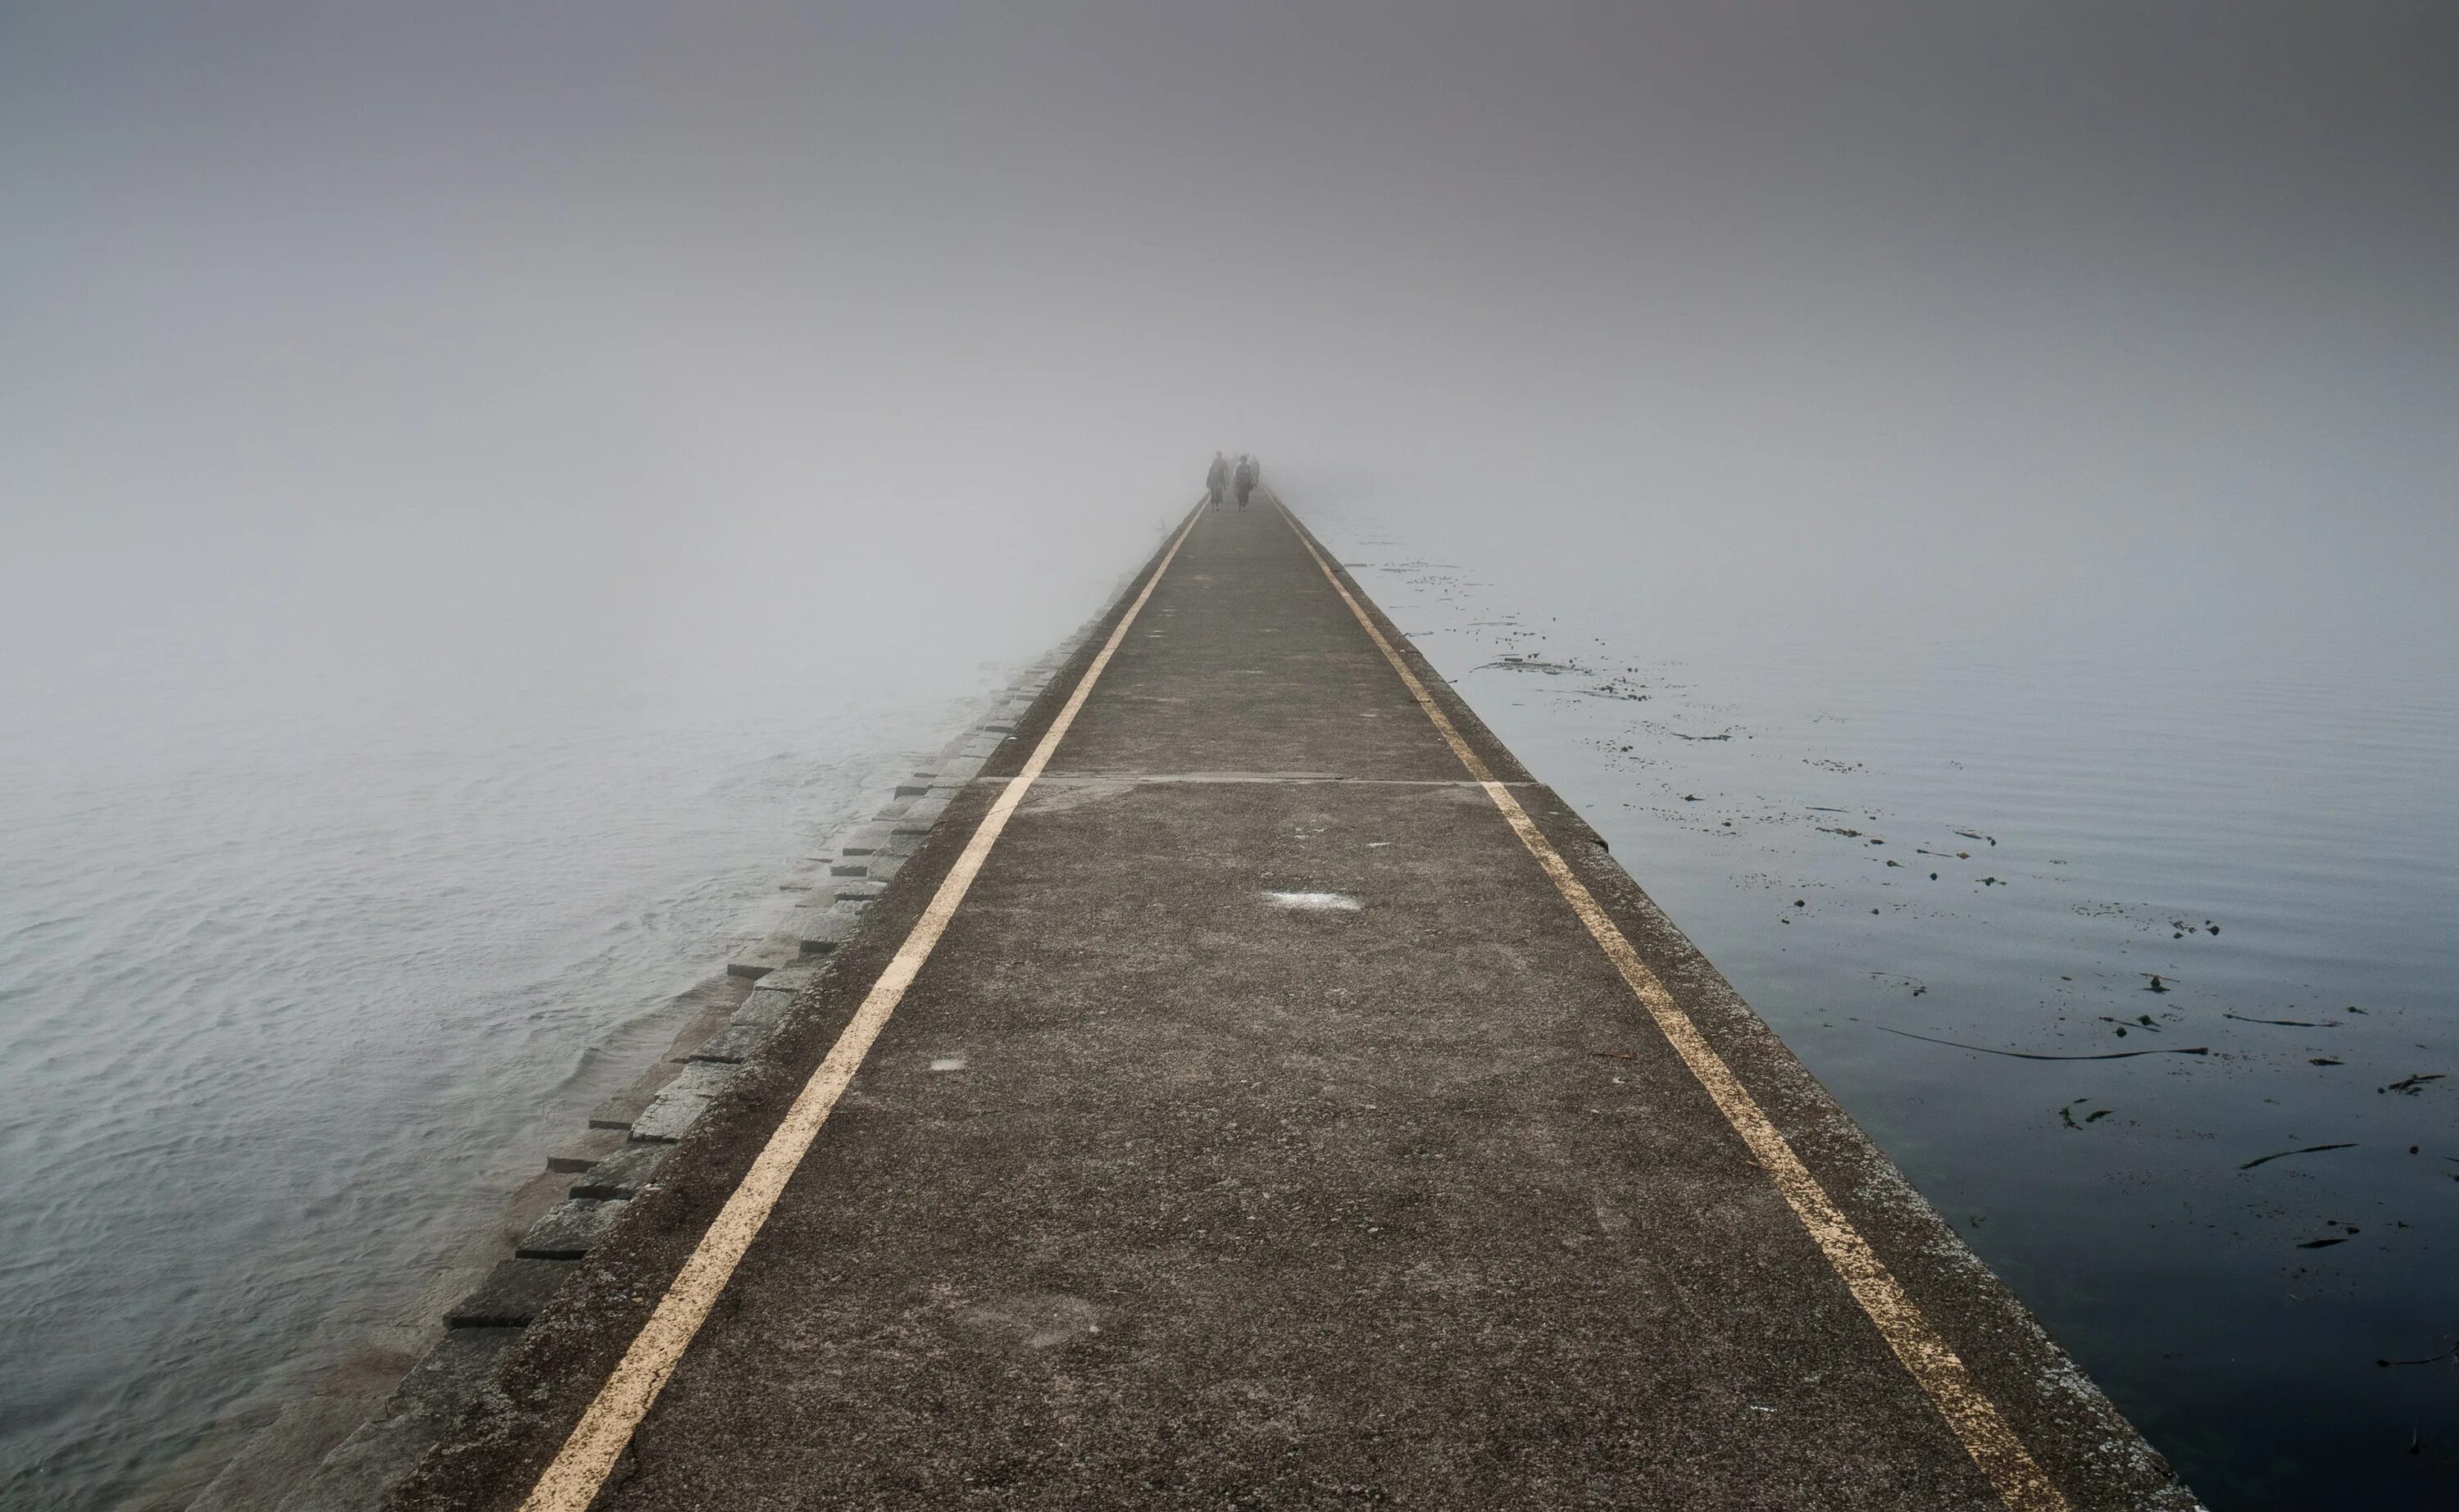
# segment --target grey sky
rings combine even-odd
[[[1410,492],[1427,508],[1522,510],[1560,530],[1592,512],[1650,514],[1659,581],[1818,582],[1841,558],[1952,574],[2021,560],[2051,594],[2093,577],[2274,575],[2406,625],[2446,625],[2437,566],[2455,547],[2459,13],[2432,5],[958,6],[899,2],[832,7],[22,5],[0,14],[0,337],[6,341],[4,635],[51,639],[110,581],[126,625],[408,628],[444,609],[481,629],[534,614],[655,639],[698,614],[688,588],[794,549],[844,557],[893,547],[885,514],[940,538],[991,539],[968,580],[1065,572],[1178,504],[1214,446],[1244,447],[1317,491]]]

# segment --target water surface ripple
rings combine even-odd
[[[719,968],[735,934],[777,906],[779,876],[949,732],[990,670],[905,692],[625,696],[608,680],[494,682],[454,675],[329,685],[269,670],[263,678],[159,649],[12,668],[0,756],[0,1313],[9,1319],[0,1391],[0,1500],[12,1508],[101,1508],[149,1484],[236,1405],[313,1372],[390,1322],[607,1087],[656,1053],[670,998]]]

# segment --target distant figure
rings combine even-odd
[[[1223,454],[1217,451],[1207,472],[1208,506],[1216,507],[1222,505],[1225,487],[1229,480],[1230,467]]]
[[[1252,454],[1244,454],[1237,462],[1234,472],[1234,485],[1238,506],[1243,510],[1248,507],[1250,495],[1259,480],[1259,466]]]

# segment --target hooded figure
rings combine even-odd
[[[1216,452],[1207,472],[1208,505],[1218,506],[1223,502],[1224,489],[1229,480],[1229,465],[1222,453]]]
[[[1234,483],[1238,506],[1243,510],[1248,506],[1250,495],[1259,480],[1259,466],[1251,454],[1242,455],[1235,467]]]

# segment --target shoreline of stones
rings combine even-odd
[[[895,788],[883,804],[781,881],[780,890],[799,895],[784,923],[733,955],[721,977],[685,996],[706,999],[661,1057],[631,1084],[592,1109],[585,1132],[547,1156],[547,1171],[572,1176],[565,1196],[530,1223],[509,1256],[496,1262],[477,1286],[444,1310],[443,1334],[369,1415],[301,1476],[263,1463],[297,1451],[277,1442],[281,1419],[252,1442],[187,1506],[194,1512],[368,1512],[409,1473],[491,1377],[494,1366],[578,1263],[595,1248],[698,1119],[776,1034],[795,999],[819,979],[868,909],[1020,722],[1099,621],[1074,632],[995,697],[992,708]]]

